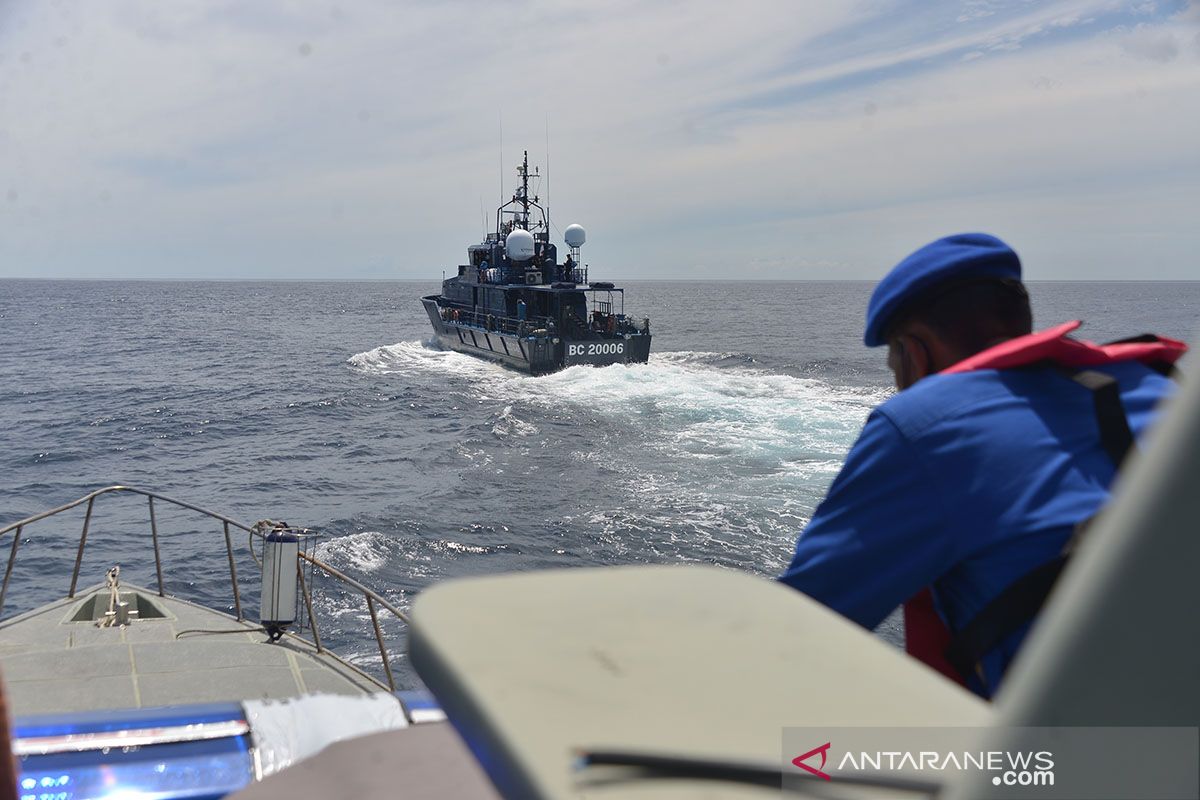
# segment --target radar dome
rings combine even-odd
[[[578,224],[571,224],[564,230],[564,238],[567,245],[571,247],[580,247],[586,242],[586,233],[584,228]]]
[[[529,231],[517,228],[508,234],[505,241],[506,254],[510,260],[519,262],[528,260],[534,256],[535,248],[535,242],[534,237]]]

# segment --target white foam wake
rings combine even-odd
[[[363,531],[319,542],[315,551],[317,557],[335,567],[342,569],[349,567],[359,572],[372,573],[387,565],[391,557],[391,540],[384,533],[377,531]]]
[[[697,459],[714,458],[735,453],[752,456],[775,457],[811,468],[814,460],[832,461],[835,467],[861,426],[869,409],[886,397],[886,392],[833,385],[823,380],[784,375],[753,367],[713,368],[711,360],[728,358],[726,354],[667,353],[645,365],[601,368],[575,367],[537,379],[538,392],[524,391],[530,402],[552,404],[572,402],[607,415],[651,422],[664,445]]]
[[[800,480],[835,471],[871,407],[885,399],[887,391],[836,385],[821,379],[786,375],[759,368],[745,354],[680,351],[653,353],[648,364],[597,368],[579,365],[536,379],[465,354],[436,349],[431,343],[412,340],[354,355],[348,362],[357,369],[379,375],[434,372],[467,380],[466,390],[499,407],[492,431],[501,437],[537,434],[536,419],[550,411],[574,410],[642,424],[655,435],[649,446],[668,451],[668,455],[700,460],[736,455],[775,462],[774,470]]]
[[[492,431],[495,435],[502,437],[511,436],[525,437],[533,435],[539,432],[537,426],[521,419],[514,413],[513,407],[510,403],[504,407],[493,424]]]
[[[474,379],[502,379],[507,375],[515,375],[497,364],[457,352],[439,349],[434,340],[416,340],[380,347],[349,357],[348,363],[362,372],[377,375],[405,374],[430,372],[468,377]]]

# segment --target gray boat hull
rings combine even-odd
[[[606,366],[612,364],[647,363],[652,339],[650,333],[600,334],[587,338],[570,338],[543,331],[534,331],[523,334],[497,330],[444,319],[435,297],[422,298],[439,345],[444,349],[460,352],[499,363],[532,375],[543,375],[576,365]]]

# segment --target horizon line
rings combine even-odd
[[[319,277],[305,278],[189,277],[168,278],[126,277],[50,277],[0,276],[0,281],[27,282],[83,282],[206,283],[377,283],[382,282],[405,283],[440,283],[440,279],[400,278],[329,278]],[[876,283],[882,279],[850,278],[741,278],[737,279],[719,278],[615,278],[610,282],[633,283],[785,283]],[[1132,279],[1085,279],[1052,278],[1023,280],[1027,284],[1062,283],[1200,283],[1200,279],[1160,278]]]

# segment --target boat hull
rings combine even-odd
[[[528,335],[496,330],[443,319],[435,296],[422,298],[439,345],[443,348],[496,362],[532,375],[543,375],[576,365],[605,366],[615,364],[647,363],[652,335],[645,333],[605,336],[597,335],[593,338],[571,338],[543,333]]]

